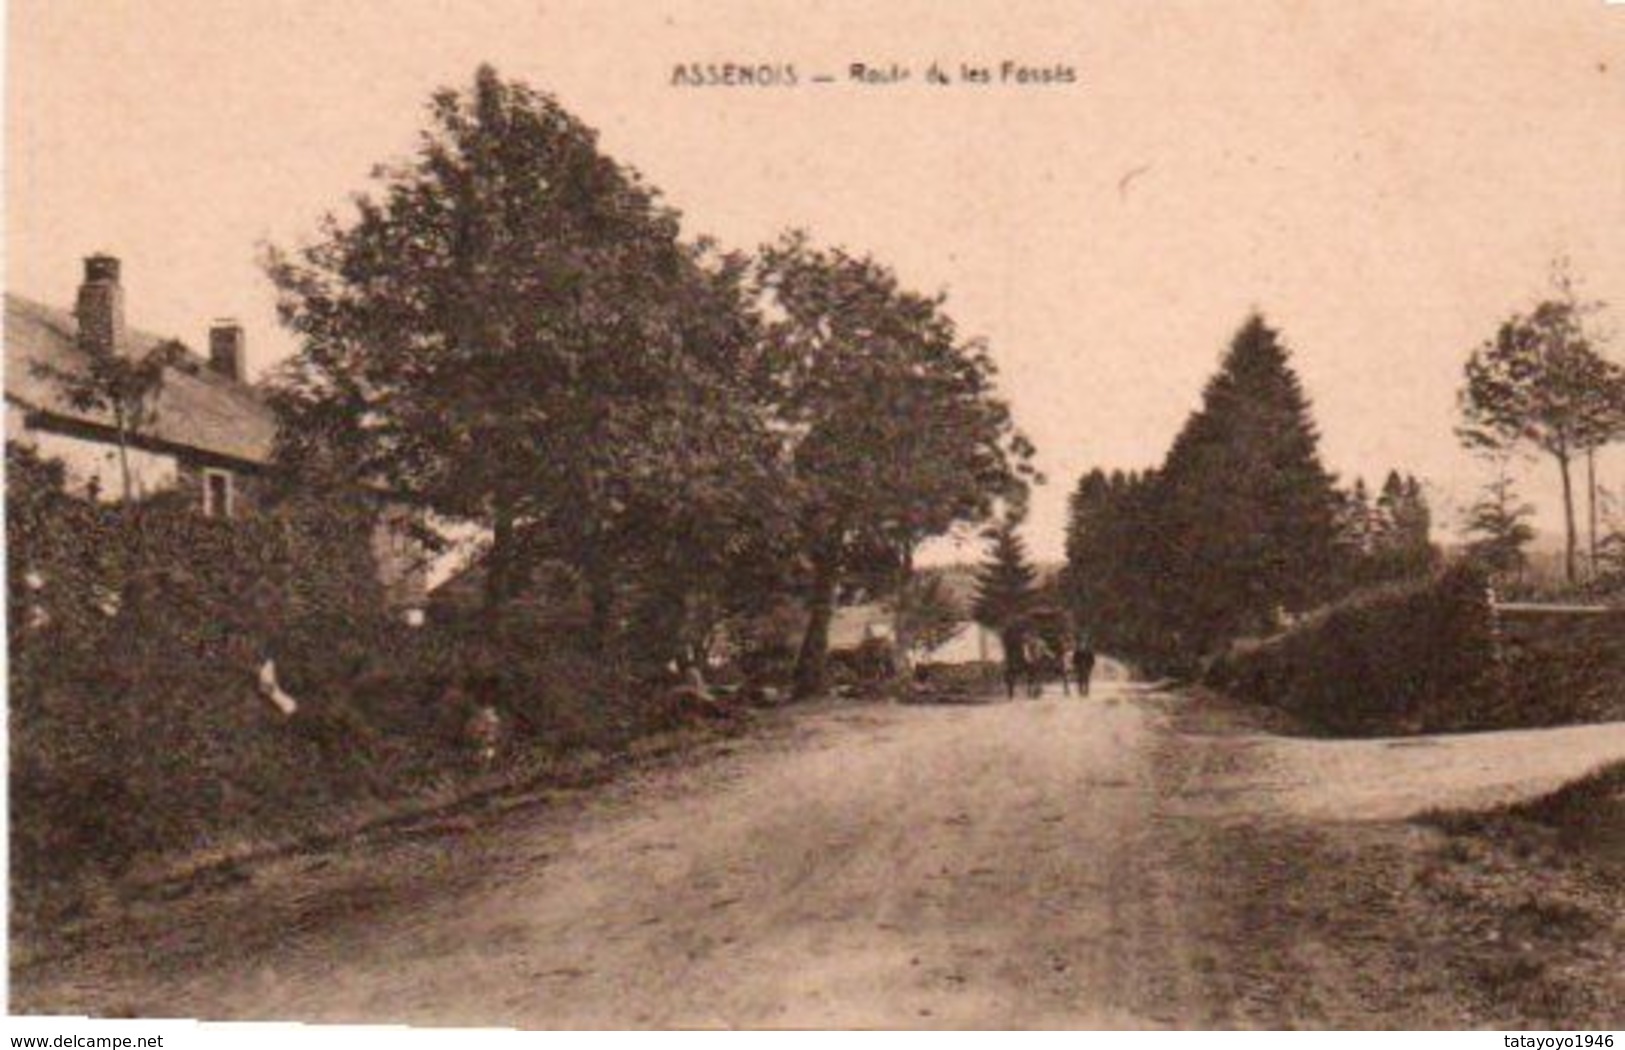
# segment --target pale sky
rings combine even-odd
[[[123,258],[130,323],[202,347],[210,318],[231,314],[248,324],[251,371],[292,353],[255,260],[258,242],[294,243],[365,184],[371,166],[408,152],[435,87],[467,84],[481,60],[552,93],[602,135],[606,150],[641,170],[687,216],[687,229],[747,249],[796,224],[822,241],[876,254],[920,290],[946,289],[963,331],[990,339],[1006,392],[1051,481],[1035,498],[1028,543],[1040,557],[1059,556],[1066,496],[1082,469],[1157,463],[1247,311],[1258,307],[1283,333],[1314,404],[1329,467],[1375,480],[1394,465],[1430,480],[1439,502],[1469,500],[1482,474],[1451,437],[1462,359],[1503,317],[1543,293],[1550,259],[1562,253],[1625,331],[1625,8],[1591,0],[1529,3],[1215,2],[597,2],[10,0],[6,124],[8,288],[54,304],[71,305],[83,255],[105,250]],[[933,87],[919,82],[926,66],[1004,61],[1075,67],[1077,85]],[[670,87],[672,65],[690,61],[794,63],[804,83],[795,89]],[[806,82],[857,61],[912,66],[915,80],[888,88]],[[1547,529],[1557,526],[1554,468],[1540,462],[1525,473]],[[1625,488],[1625,454],[1604,463],[1603,482]]]

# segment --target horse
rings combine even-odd
[[[1039,636],[1029,640],[1025,659],[1028,695],[1033,698],[1041,697],[1046,682],[1057,678],[1062,685],[1063,695],[1070,695],[1070,681],[1063,648],[1059,650],[1054,649]]]
[[[1029,698],[1039,698],[1047,681],[1058,678],[1062,683],[1063,691],[1070,695],[1069,682],[1065,660],[1038,637],[1018,634],[1008,637],[1005,642],[1004,679],[1008,698],[1013,699],[1019,682]]]

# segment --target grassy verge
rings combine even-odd
[[[539,747],[516,752],[500,767],[481,774],[445,777],[406,797],[358,800],[307,823],[296,832],[276,835],[239,831],[197,850],[149,857],[117,879],[85,878],[22,897],[11,895],[10,949],[13,966],[72,951],[98,928],[134,905],[178,899],[196,892],[246,879],[256,865],[294,855],[446,829],[474,815],[547,800],[552,794],[594,787],[617,777],[749,732],[760,718],[740,710],[728,718],[700,721],[640,736],[611,749],[577,748],[563,752]]]
[[[1576,1030],[1625,1027],[1625,763],[1614,763],[1537,800],[1483,811],[1430,813],[1420,820],[1444,833],[1442,844],[1417,873],[1417,882],[1459,948],[1451,962],[1465,984],[1481,998],[1487,1014],[1506,1027],[1533,1026]]]

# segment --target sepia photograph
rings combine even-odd
[[[176,1047],[153,1022],[227,1022],[199,1045],[234,1045],[235,1022],[281,1022],[348,1044],[347,1025],[498,1031],[1347,1031],[1474,1032],[1475,1044],[1601,1050],[1625,1027],[1625,3],[1584,0],[6,0],[4,53],[6,1009],[15,1047]]]

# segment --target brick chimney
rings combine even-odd
[[[75,313],[78,325],[78,340],[80,348],[88,353],[105,355],[120,352],[126,347],[126,337],[123,290],[120,283],[120,261],[110,255],[98,254],[84,259],[84,280],[79,289]]]
[[[236,382],[243,382],[245,378],[245,360],[246,340],[243,326],[234,319],[221,319],[213,323],[209,335],[209,364],[216,372]]]

